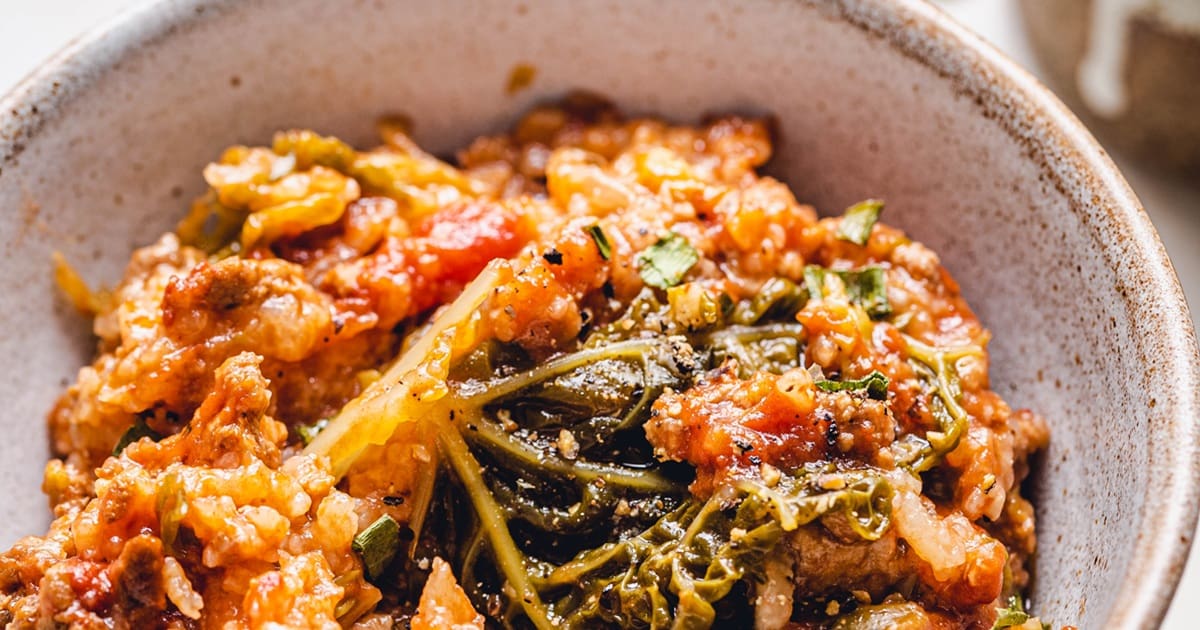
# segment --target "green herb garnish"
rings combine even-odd
[[[132,443],[136,442],[145,437],[147,437],[156,442],[165,437],[149,427],[143,418],[138,417],[135,422],[121,437],[112,452],[112,456],[119,456],[122,451]]]
[[[362,559],[367,576],[372,579],[376,579],[389,564],[399,549],[400,543],[400,531],[398,523],[391,517],[387,515],[383,515],[360,533],[353,538],[352,549],[359,554]]]
[[[599,225],[593,225],[584,229],[591,237],[595,243],[602,259],[606,261],[611,259],[611,245],[602,229]]]
[[[699,261],[699,255],[684,236],[670,232],[639,255],[639,272],[645,284],[656,288],[665,289],[678,285],[686,273]]]
[[[876,400],[886,400],[889,380],[882,372],[875,370],[865,377],[855,380],[834,381],[830,380],[820,380],[815,383],[818,388],[826,392],[855,391],[865,390],[870,398]]]
[[[826,275],[832,273],[839,277],[845,286],[846,294],[850,301],[860,305],[872,319],[881,319],[891,314],[892,310],[887,297],[885,271],[879,266],[870,266],[855,270],[833,270],[811,265],[805,268],[804,277],[808,290],[812,296],[823,296]]]
[[[838,272],[846,286],[848,295],[852,301],[861,305],[872,319],[879,319],[890,315],[892,311],[887,295],[886,278],[884,270],[876,265],[859,270],[848,272]]]
[[[996,608],[998,616],[991,630],[1001,630],[1012,627],[1021,626],[1029,621],[1031,617],[1025,609],[1024,603],[1019,595],[1009,596],[1007,608]],[[1042,622],[1041,627],[1045,630],[1050,630],[1050,625]]]
[[[872,229],[884,207],[884,202],[880,200],[870,199],[858,203],[846,209],[837,232],[837,239],[851,242],[861,246],[866,244],[869,239]]]

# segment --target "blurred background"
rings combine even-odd
[[[1053,88],[1103,142],[1145,206],[1174,263],[1193,310],[1193,322],[1200,313],[1200,0],[933,0],[938,5]],[[79,34],[139,2],[133,0],[0,0],[0,94],[6,92],[39,64]],[[1200,627],[1200,548],[1196,547],[1163,629],[1190,630]]]

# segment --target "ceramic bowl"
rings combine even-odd
[[[1200,176],[1200,3],[1196,0],[1021,0],[1020,4],[1030,38],[1054,86],[1106,143],[1136,155],[1139,159],[1158,164],[1194,178]]]
[[[43,417],[55,397],[93,350],[86,324],[60,299],[51,279],[51,251],[60,249],[94,284],[116,281],[131,249],[170,229],[203,185],[199,170],[228,144],[266,142],[275,129],[304,125],[360,143],[373,141],[373,123],[381,114],[403,112],[415,119],[417,140],[442,152],[506,125],[532,104],[580,87],[607,95],[630,112],[654,112],[687,122],[713,111],[771,112],[778,118],[781,140],[771,168],[804,199],[831,213],[867,196],[887,199],[886,220],[936,248],[993,334],[993,385],[1008,401],[1042,411],[1053,425],[1053,439],[1032,480],[1041,538],[1033,601],[1044,618],[1084,628],[1152,628],[1168,607],[1189,546],[1197,507],[1197,352],[1190,320],[1175,274],[1149,221],[1119,173],[1078,121],[1033,78],[937,10],[917,0],[661,0],[656,2],[523,0],[418,2],[294,0],[215,1],[169,0],[134,11],[67,48],[0,102],[0,267],[0,356],[10,357],[0,369],[0,489],[4,498],[0,544],[41,528],[49,517],[38,486],[47,453]],[[527,89],[507,90],[511,70],[522,63],[537,69]]]

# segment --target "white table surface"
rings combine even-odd
[[[80,33],[134,4],[136,0],[0,0],[0,93],[5,92],[38,64]],[[1196,306],[1193,322],[1200,313],[1200,225],[1200,182],[1186,183],[1161,177],[1117,154],[1113,155],[1153,220],[1175,265],[1190,303]],[[942,7],[1039,76],[1040,70],[1020,25],[1014,0],[936,0]],[[1200,627],[1200,544],[1192,552],[1188,569],[1163,628],[1167,630],[1189,630]]]

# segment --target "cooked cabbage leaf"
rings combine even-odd
[[[774,488],[748,478],[725,488],[706,501],[691,500],[638,536],[601,546],[545,573],[533,581],[547,597],[554,595],[549,614],[563,628],[588,628],[610,623],[623,627],[676,628],[709,628],[725,611],[718,610],[722,602],[743,579],[757,576],[764,557],[772,553],[784,534],[823,517],[843,517],[863,540],[877,540],[889,525],[892,486],[876,472],[865,470],[832,471],[822,467],[804,471],[796,476],[786,475]],[[818,476],[827,481],[829,475],[839,475],[845,486],[839,490],[825,490],[815,482]]]
[[[392,435],[399,423],[419,420],[432,404],[447,393],[445,379],[454,348],[474,347],[472,321],[481,305],[499,281],[499,268],[508,262],[497,260],[490,264],[464,289],[460,296],[440,313],[412,346],[382,376],[340,411],[303,451],[307,454],[329,456],[335,476],[340,477],[346,473],[360,454],[369,446],[385,443]]]

